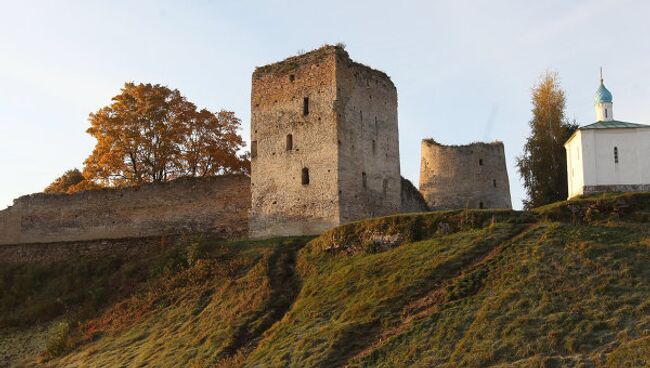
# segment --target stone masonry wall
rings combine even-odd
[[[35,194],[15,199],[14,205],[0,212],[0,244],[46,243],[155,236],[188,232],[210,233],[227,237],[240,237],[246,235],[248,228],[247,218],[250,207],[250,179],[243,175],[229,175],[219,177],[178,179],[167,183],[146,185],[130,188],[86,191],[73,194]]]
[[[429,206],[431,210],[470,208],[512,208],[503,142],[486,143],[477,143],[461,146],[448,146],[442,145],[430,139],[424,139],[421,145],[421,164],[419,189]]]
[[[48,264],[72,259],[87,258],[97,258],[119,254],[131,257],[141,257],[162,251],[169,246],[176,244],[177,237],[161,236],[157,237],[111,239],[82,241],[28,244],[12,244],[0,246],[0,264],[14,264],[29,263]]]
[[[401,206],[400,213],[425,212],[429,211],[428,206],[422,195],[414,185],[407,179],[401,177]]]
[[[385,74],[353,61],[341,46],[325,46],[316,50],[256,69],[253,75],[251,104],[252,200],[250,227],[252,237],[317,234],[342,223],[375,216],[397,213],[401,209],[397,117],[397,92],[389,77]]]
[[[583,195],[589,195],[610,192],[650,192],[650,184],[615,184],[611,185],[583,186]]]
[[[252,81],[251,112],[251,176],[252,206],[250,224],[251,236],[257,238],[270,236],[316,234],[339,224],[336,116],[334,105],[336,98],[335,72],[336,66],[336,54],[331,49],[315,51],[256,69]],[[308,170],[309,184],[303,184],[303,169]],[[287,142],[291,134],[291,147]]]
[[[342,50],[338,54],[336,75],[337,97],[335,108],[337,116],[339,187],[341,223],[400,212],[401,204],[400,194],[401,190],[397,110],[397,90],[388,76],[382,72],[352,61],[346,52]]]

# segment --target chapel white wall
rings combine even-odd
[[[650,185],[650,129],[644,128],[634,129],[628,128],[614,129],[591,129],[579,130],[573,138],[566,144],[567,154],[567,166],[569,198],[583,194],[585,187],[612,185]],[[615,162],[614,153],[615,146],[618,150],[618,163]]]

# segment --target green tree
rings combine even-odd
[[[103,186],[127,186],[150,182],[161,182],[184,176],[206,176],[237,172],[248,172],[250,163],[246,156],[238,156],[237,153],[245,144],[238,132],[241,122],[233,112],[223,111],[216,114],[205,109],[199,110],[178,91],[159,85],[126,83],[119,94],[112,99],[112,104],[102,108],[89,116],[91,127],[86,131],[98,140],[92,154],[85,160],[84,176],[89,180]]]
[[[567,183],[566,154],[563,144],[577,128],[576,124],[568,122],[565,116],[565,95],[560,86],[557,73],[551,72],[546,72],[532,90],[533,118],[529,123],[531,132],[525,144],[523,154],[517,158],[517,166],[520,174],[523,179],[527,197],[523,202],[525,208],[531,208],[566,199],[568,194]]]

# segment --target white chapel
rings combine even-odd
[[[569,198],[585,194],[631,191],[638,192],[650,192],[650,126],[614,120],[612,95],[604,85],[601,72],[600,85],[594,97],[597,122],[581,127],[564,143],[567,157],[568,193]]]

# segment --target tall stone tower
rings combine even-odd
[[[424,139],[421,145],[421,158],[420,181],[419,189],[431,210],[440,210],[470,208],[512,208],[508,177],[503,142],[477,143],[460,146],[449,146],[440,144],[431,139]]]
[[[250,235],[255,238],[278,236],[315,234],[340,224],[364,218],[395,213],[400,210],[400,179],[396,88],[386,74],[351,60],[347,52],[340,46],[325,46],[316,50],[256,69],[253,75],[252,88],[251,153],[252,159],[251,178],[252,206],[250,220]]]

